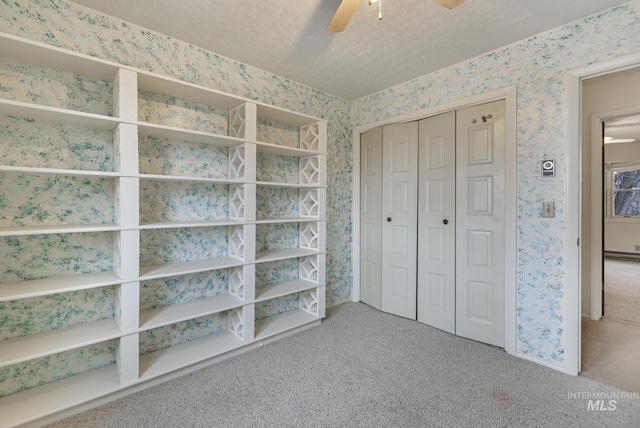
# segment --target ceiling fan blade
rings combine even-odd
[[[452,9],[458,6],[464,2],[464,0],[432,0],[435,2],[450,9]]]
[[[335,33],[344,31],[360,3],[360,0],[342,0],[342,1],[329,23],[326,28],[327,31]]]

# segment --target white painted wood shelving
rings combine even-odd
[[[10,219],[0,225],[0,237],[87,233],[111,234],[113,241],[113,270],[51,277],[0,284],[0,303],[108,287],[115,287],[115,317],[0,341],[0,368],[106,341],[115,340],[117,362],[0,398],[0,426],[14,426],[38,420],[133,387],[139,389],[146,381],[163,379],[180,370],[209,360],[213,361],[316,324],[325,316],[326,144],[326,121],[177,80],[10,35],[0,33],[0,56],[11,61],[108,82],[113,84],[113,112],[111,116],[0,98],[0,115],[112,132],[116,166],[110,171],[45,168],[0,164],[0,174],[94,178],[114,181],[113,222],[94,224],[58,224],[13,226]],[[169,141],[190,142],[228,151],[227,175],[204,178],[187,174],[142,174],[138,140],[150,137]],[[155,218],[141,208],[141,191],[160,182],[191,183],[201,186],[216,185],[227,190],[228,205],[207,218],[175,221]],[[141,235],[151,230],[215,228],[224,232],[227,254],[214,258],[141,265]],[[179,128],[171,124],[142,119],[139,111],[140,92],[159,94],[225,111],[229,121],[226,134]],[[140,302],[141,282],[218,270],[228,271],[228,289],[226,294],[142,310]],[[227,329],[141,355],[139,334],[177,323],[222,313],[227,317]],[[277,141],[257,142],[258,128],[263,121],[299,128],[298,148],[279,145]],[[288,261],[299,264],[299,277],[266,284],[256,284],[256,270],[273,262]],[[296,199],[297,213],[257,212],[256,194],[282,191]],[[273,156],[298,163],[298,176],[281,181],[257,165],[261,156]],[[289,295],[299,302],[297,308],[256,320],[256,305]],[[294,231],[296,245],[271,247],[267,239],[259,249],[256,242],[273,227]]]

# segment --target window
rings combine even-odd
[[[615,171],[611,174],[612,203],[612,209],[611,213],[613,217],[636,217],[640,216],[640,169],[635,169],[631,170]]]

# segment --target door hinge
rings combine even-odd
[[[577,246],[580,246],[580,241],[578,237],[577,242]]]

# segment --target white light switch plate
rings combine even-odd
[[[551,202],[542,202],[542,217],[545,218],[554,218],[555,216],[555,206],[554,202],[550,201]]]

